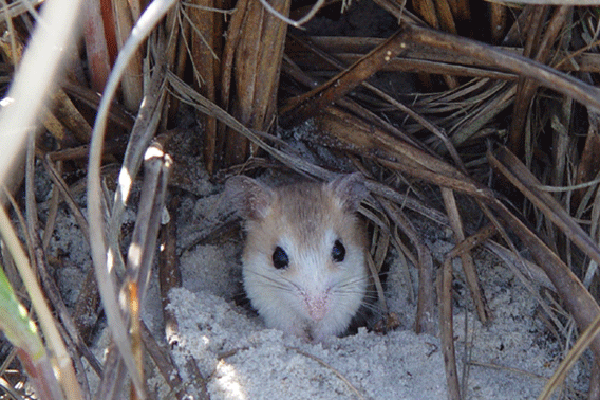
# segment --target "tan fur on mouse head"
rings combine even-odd
[[[334,233],[338,237],[348,246],[363,246],[364,233],[355,214],[355,210],[360,201],[353,197],[348,197],[349,193],[338,191],[336,186],[313,183],[298,184],[269,189],[267,193],[253,197],[252,205],[259,205],[263,208],[251,210],[248,216],[246,227],[248,234],[248,239],[247,247],[251,247],[255,244],[263,248],[268,242],[273,251],[278,244],[277,240],[282,237],[290,237],[298,251],[308,250],[318,242],[323,240],[320,236],[329,231]]]
[[[297,185],[282,186],[279,190],[271,188],[253,179],[243,176],[237,176],[227,179],[224,196],[227,200],[238,212],[244,219],[252,219],[257,220],[265,217],[269,207],[271,206],[278,196],[276,192],[286,191],[288,188],[292,188]],[[361,173],[354,173],[350,175],[345,175],[337,178],[328,184],[322,185],[306,183],[300,185],[310,187],[322,186],[322,190],[326,191],[326,194],[334,197],[338,203],[339,207],[348,212],[352,213],[356,211],[360,203],[368,194],[368,189],[363,185],[364,179]]]

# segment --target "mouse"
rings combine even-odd
[[[370,280],[366,258],[368,245],[365,222],[357,215],[358,206],[369,194],[362,174],[357,172],[349,175],[343,175],[329,182],[302,182],[272,187],[251,178],[243,176],[232,177],[227,180],[224,193],[230,204],[244,220],[246,236],[242,257],[243,286],[252,307],[257,310],[268,328],[275,328],[308,340],[321,342],[344,334],[364,303]]]

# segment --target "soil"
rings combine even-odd
[[[392,251],[388,260],[389,268],[386,283],[386,299],[390,310],[398,314],[401,325],[399,329],[384,335],[361,328],[357,334],[321,343],[311,343],[265,328],[260,318],[247,307],[236,302],[242,292],[240,254],[243,242],[239,221],[217,231],[225,232],[200,241],[226,218],[218,212],[222,186],[210,183],[199,158],[174,155],[181,161],[177,167],[201,178],[193,190],[173,189],[181,199],[176,211],[178,250],[183,278],[183,287],[170,292],[171,311],[176,317],[178,328],[165,335],[162,307],[156,272],[153,277],[142,317],[159,343],[168,344],[192,398],[200,398],[201,388],[197,374],[205,378],[210,399],[263,399],[278,398],[301,399],[355,398],[378,399],[447,399],[445,370],[439,339],[431,335],[414,333],[416,270]],[[548,335],[546,327],[536,317],[539,308],[536,296],[521,284],[507,265],[487,250],[475,252],[475,264],[494,320],[485,326],[479,322],[474,312],[459,260],[454,263],[454,327],[459,373],[467,399],[536,399],[562,358],[561,344]],[[73,306],[78,294],[74,282],[82,282],[91,263],[88,247],[67,209],[62,207],[51,243],[50,253],[66,255],[70,261],[55,274],[66,302]],[[415,217],[414,224],[438,263],[454,247],[449,229]],[[108,342],[106,324],[101,320],[94,350],[101,360]],[[148,379],[157,398],[167,398],[167,388],[159,375],[151,375]],[[578,365],[567,381],[570,394],[581,386],[585,369]],[[294,178],[277,172],[262,175],[270,183]],[[135,217],[135,206],[131,206],[127,213],[129,224]],[[329,152],[320,148],[320,154],[312,153],[315,160]],[[198,367],[196,371],[189,371],[190,360]],[[83,192],[78,203],[86,205]],[[534,283],[534,292],[542,288]]]

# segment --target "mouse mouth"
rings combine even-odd
[[[306,324],[308,325],[305,325],[303,330],[304,332],[304,336],[307,340],[312,341],[316,340],[315,339],[315,334],[313,326],[310,324]]]

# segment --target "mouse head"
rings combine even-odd
[[[361,174],[356,173],[338,178],[326,184],[304,183],[272,188],[247,177],[232,178],[227,182],[225,196],[246,220],[247,239],[243,257],[244,286],[252,304],[266,320],[267,325],[302,335],[308,330],[310,337],[337,334],[346,329],[361,303],[367,285],[368,277],[365,261],[366,241],[363,225],[355,215],[360,203],[368,194]]]

